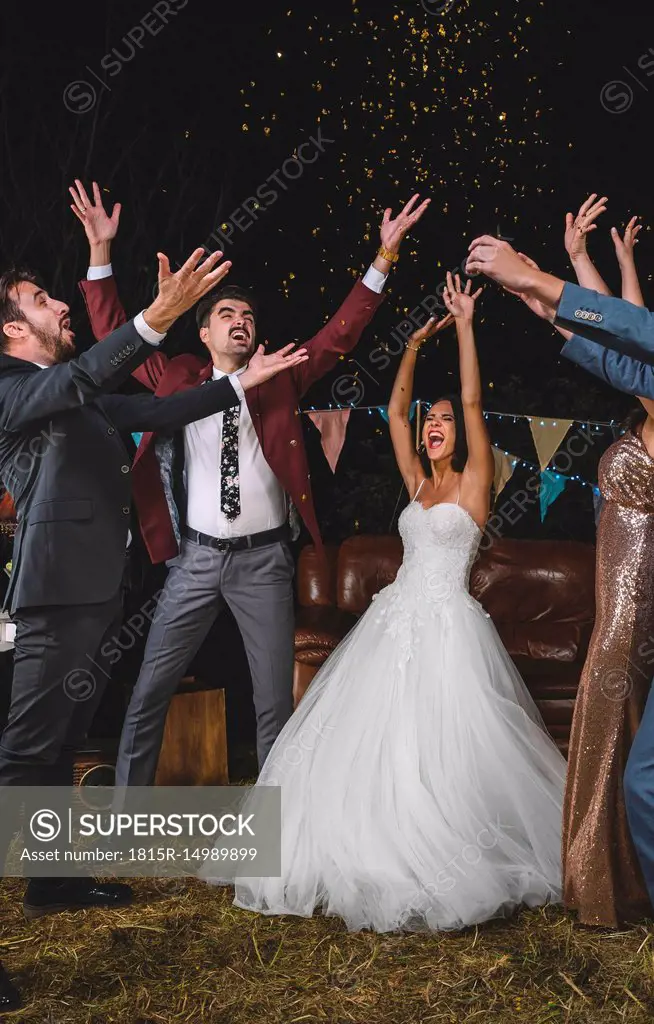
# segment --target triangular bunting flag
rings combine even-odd
[[[541,470],[545,470],[553,456],[557,451],[562,441],[574,422],[573,420],[560,419],[552,420],[529,416],[530,427]]]
[[[335,472],[344,443],[347,426],[351,411],[350,407],[327,411],[308,411],[309,417],[321,434],[322,447],[333,474]]]
[[[543,521],[551,504],[557,499],[564,489],[568,481],[567,477],[554,471],[545,469],[540,473],[540,512],[541,522]]]
[[[518,460],[515,456],[508,454],[492,445],[493,456],[495,463],[494,487],[496,501],[504,488],[511,478],[517,464]]]
[[[419,404],[418,400],[411,403],[409,414],[409,420],[412,421],[415,417],[416,411]],[[389,422],[388,406],[379,406],[378,409],[379,412],[387,423]]]

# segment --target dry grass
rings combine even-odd
[[[193,881],[181,888],[178,880],[136,881],[137,901],[130,909],[61,914],[27,925],[20,910],[21,882],[4,882],[1,895],[0,953],[26,994],[26,1008],[2,1020],[51,1024],[178,1024],[205,1021],[217,1024],[299,1024],[303,1022],[386,1024],[489,1022],[649,1022],[654,1019],[653,932],[645,926],[617,934],[576,928],[569,917],[554,908],[524,912],[508,922],[497,922],[465,933],[438,935],[382,936],[369,933],[348,934],[338,919],[263,918],[232,908],[230,891],[211,889]]]

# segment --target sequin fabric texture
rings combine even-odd
[[[577,911],[580,923],[610,927],[651,916],[652,911],[628,827],[623,792],[623,776],[629,752],[643,712],[654,671],[654,461],[637,433],[628,432],[607,450],[599,465],[599,484],[604,499],[597,534],[596,577],[596,619],[576,702],[571,737],[563,832],[564,894],[566,907]]]

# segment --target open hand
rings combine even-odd
[[[204,248],[197,248],[175,274],[171,272],[168,257],[162,253],[157,253],[159,263],[158,284],[158,293],[150,307],[144,311],[145,323],[164,334],[179,317],[196,303],[228,274],[232,264],[228,260],[216,267],[223,254],[222,250],[212,253],[202,263],[200,262],[205,253]]]
[[[443,293],[443,300],[450,314],[457,319],[472,321],[474,315],[475,301],[484,289],[479,287],[475,293],[471,294],[472,280],[468,280],[462,292],[460,278],[458,274],[452,279],[452,273],[448,271],[446,277],[446,287]]]
[[[449,313],[439,321],[435,317],[431,317],[423,326],[411,334],[406,345],[414,349],[420,348],[425,341],[454,322],[454,317]]]
[[[398,253],[401,242],[408,232],[420,219],[430,203],[431,199],[425,199],[414,211],[413,207],[420,195],[415,193],[395,219],[392,218],[392,208],[385,209],[380,230],[380,239],[383,246],[394,253]]]
[[[83,225],[90,245],[93,246],[112,241],[115,237],[118,230],[121,208],[121,204],[115,203],[110,217],[103,206],[100,190],[96,182],[92,182],[93,198],[93,203],[89,198],[81,181],[76,178],[75,185],[70,187],[69,191],[74,201],[70,208]]]
[[[244,389],[258,385],[270,379],[280,373],[308,360],[309,356],[305,347],[294,351],[294,344],[290,344],[275,352],[267,355],[263,345],[259,345],[249,362],[247,369],[239,376],[239,381]]]
[[[597,198],[597,194],[593,192],[581,206],[576,216],[571,213],[566,213],[566,226],[564,240],[564,244],[572,262],[586,255],[587,251],[586,235],[597,228],[595,221],[606,209],[607,197]]]
[[[617,259],[621,267],[627,263],[632,263],[634,259],[634,255],[633,250],[638,241],[637,236],[642,228],[642,224],[637,224],[638,216],[634,216],[630,220],[625,230],[623,239],[615,227],[611,227],[611,235],[615,246]]]

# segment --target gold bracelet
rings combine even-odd
[[[396,263],[399,259],[399,253],[394,253],[387,249],[382,245],[381,245],[378,251],[378,255],[389,262]]]
[[[416,352],[420,352],[420,346],[415,347],[410,345],[407,342],[406,348]]]

